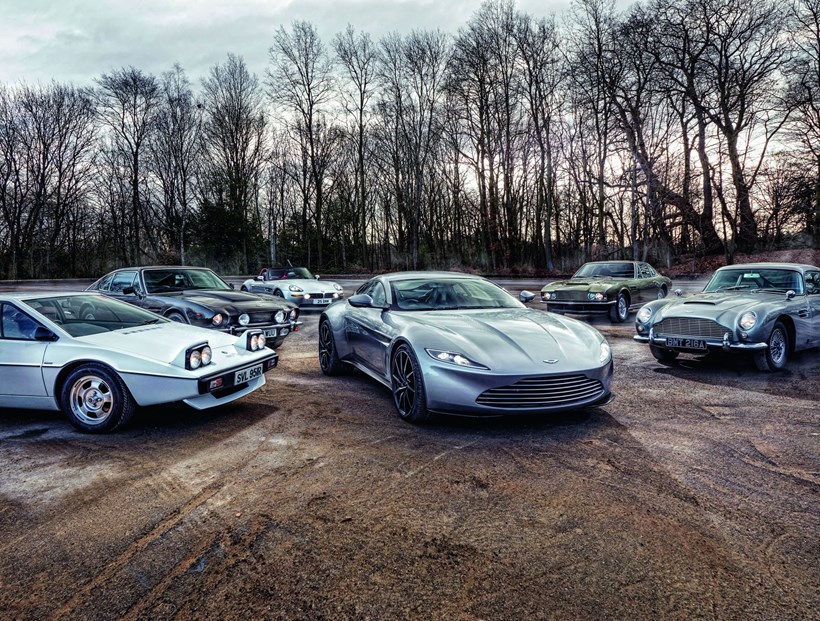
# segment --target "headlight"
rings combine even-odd
[[[488,367],[475,362],[466,357],[461,354],[447,351],[431,349],[425,349],[429,356],[436,360],[464,367],[488,370]]]
[[[642,307],[638,312],[636,316],[636,320],[640,323],[647,323],[650,319],[652,315],[652,310],[647,307]]]
[[[748,331],[756,325],[757,319],[756,312],[749,311],[741,315],[738,323],[740,327],[744,330]]]
[[[261,331],[249,331],[245,333],[246,341],[246,348],[250,351],[257,351],[263,349],[266,345],[266,338]]]
[[[288,287],[289,291],[294,292],[302,292],[305,290],[304,289],[296,285],[289,285]]]
[[[597,292],[599,293],[595,293],[589,292],[587,298],[588,296],[588,300],[593,301],[602,301],[606,299],[606,295],[603,293]]]
[[[546,291],[542,291],[541,295],[542,299],[543,300],[547,300],[554,299],[554,293]]]
[[[604,363],[608,361],[611,357],[611,349],[607,342],[601,342],[600,347],[599,362]]]
[[[298,317],[298,310],[295,308],[290,311],[290,320],[295,322]]]
[[[250,322],[250,318],[248,314],[244,313],[239,316],[238,321],[240,325],[246,326]]]
[[[275,313],[274,317],[274,321],[277,323],[282,323],[285,321],[286,317],[286,313],[284,310],[280,310]]]
[[[339,285],[334,283],[334,288],[336,291],[340,292],[344,289]]]
[[[189,370],[194,370],[211,363],[212,357],[212,351],[206,342],[187,349],[185,356],[185,368]]]
[[[220,325],[223,321],[223,315],[220,313],[216,313],[213,317],[211,321],[214,326],[216,326]]]

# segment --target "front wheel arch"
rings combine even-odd
[[[85,433],[102,433],[114,431],[127,424],[132,417],[138,405],[122,375],[107,363],[97,360],[78,360],[71,363],[61,370],[54,384],[54,399],[59,409],[69,420],[74,427]],[[70,407],[66,393],[75,373],[83,369],[90,375],[96,375],[102,378],[110,387],[109,395],[113,395],[116,408],[112,417],[108,420],[99,425],[90,424],[86,421],[78,421],[78,416],[66,410]]]

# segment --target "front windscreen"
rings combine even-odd
[[[476,279],[445,278],[447,279],[413,279],[393,281],[391,285],[394,306],[400,310],[420,311],[470,309],[523,308],[522,304],[502,289],[487,281]]]
[[[289,267],[287,268],[269,268],[265,275],[265,280],[307,279],[312,280],[315,278],[308,269],[303,267]]]
[[[626,262],[616,262],[612,263],[588,263],[583,265],[575,274],[572,278],[589,278],[593,277],[600,278],[616,278],[621,279],[634,277],[634,268],[632,263]]]
[[[60,327],[72,336],[78,337],[164,322],[168,320],[129,304],[104,296],[91,294],[24,299],[25,304]]]
[[[802,276],[798,271],[775,268],[747,268],[740,267],[720,270],[714,274],[704,290],[706,292],[732,291],[743,290],[768,291],[783,293],[791,290],[798,294],[803,294]]]
[[[230,286],[213,272],[205,269],[164,268],[160,269],[149,269],[142,272],[148,294],[196,289],[213,290],[221,290],[230,289]]]

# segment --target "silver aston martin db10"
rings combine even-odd
[[[114,430],[128,422],[136,407],[181,401],[196,409],[205,409],[233,401],[261,387],[265,382],[265,373],[276,365],[278,355],[266,347],[262,330],[250,330],[238,335],[185,325],[96,293],[41,294],[33,293],[26,295],[0,295],[0,407],[31,409],[62,410],[74,426],[83,431],[101,432]]]
[[[541,414],[608,403],[613,366],[609,344],[597,330],[582,322],[540,310],[529,309],[497,285],[481,277],[448,272],[408,272],[377,276],[363,284],[346,302],[334,304],[321,314],[319,328],[319,361],[323,373],[335,376],[350,364],[390,388],[399,417],[413,423],[424,422],[437,412],[477,416],[496,416],[516,413]],[[533,300],[533,293],[521,292],[522,301]]]

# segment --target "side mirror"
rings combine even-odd
[[[39,341],[46,341],[48,342],[55,341],[58,339],[57,335],[47,328],[43,326],[37,326],[34,333],[34,340]]]
[[[125,295],[135,295],[138,293],[137,292],[136,288],[132,286],[128,286],[128,287],[123,288],[122,293]]]
[[[235,289],[235,285],[232,283],[228,283],[230,288],[230,289],[234,290]]]
[[[683,295],[683,290],[679,288],[677,289],[675,289],[674,292],[677,297],[682,297]]]
[[[793,290],[788,290],[786,293],[786,300],[790,300],[794,298],[796,296],[796,292]]]
[[[387,310],[388,306],[381,306],[376,304],[370,295],[364,294],[359,294],[350,297],[347,301],[352,306],[356,308],[378,308],[383,310]]]
[[[525,290],[520,292],[519,297],[520,301],[525,304],[530,302],[536,297],[534,293],[529,291]]]
[[[315,279],[318,280],[320,279],[320,276],[319,275],[315,275]]]

